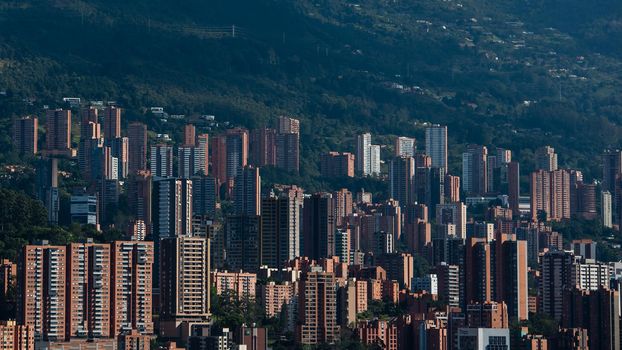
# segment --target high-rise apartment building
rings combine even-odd
[[[520,166],[518,162],[513,161],[508,163],[507,164],[507,179],[508,187],[507,191],[508,197],[509,207],[516,216],[520,214],[519,206],[520,198]]]
[[[381,149],[380,145],[371,145],[370,148],[370,175],[375,176],[379,176],[381,172]]]
[[[70,204],[71,222],[83,225],[91,225],[98,226],[99,222],[98,217],[98,211],[97,209],[98,205],[97,196],[82,193],[80,194],[72,195],[70,199]]]
[[[608,191],[602,191],[601,194],[601,220],[604,227],[611,228],[613,227],[613,219],[612,198],[612,194]]]
[[[104,109],[104,138],[106,143],[110,142],[115,139],[121,137],[121,108],[114,106],[109,106]]]
[[[23,247],[18,265],[18,289],[16,316],[19,324],[32,327],[36,340],[65,340],[67,323],[65,314],[67,299],[67,285],[66,281],[67,275],[67,249],[63,246],[37,245],[27,245]]]
[[[178,154],[177,161],[178,167],[177,176],[181,178],[190,178],[195,175],[201,173],[206,174],[204,154],[199,148],[193,145],[188,146],[182,146],[178,147]]]
[[[507,304],[507,308],[510,319],[522,321],[528,319],[528,266],[527,241],[523,240],[509,239],[499,234],[496,238],[495,252],[494,252],[496,276],[494,281],[496,289],[495,296],[495,300],[502,300]]]
[[[211,152],[211,174],[216,178],[218,182],[218,187],[222,184],[227,182],[227,146],[226,137],[223,135],[219,135],[211,138],[210,144]]]
[[[283,306],[287,308],[288,314],[294,311],[295,304],[297,303],[296,297],[298,292],[297,287],[298,287],[297,283],[285,282],[281,284],[276,284],[273,280],[265,284],[258,286],[257,298],[267,317],[278,317],[283,310]]]
[[[546,146],[539,148],[535,151],[536,163],[536,169],[539,170],[549,171],[554,171],[558,169],[558,159],[554,149],[550,146]]]
[[[71,156],[71,111],[61,109],[51,110],[52,109],[46,111],[46,149],[49,155],[66,155]]]
[[[197,175],[192,178],[193,186],[193,215],[206,216],[210,218],[215,218],[216,212],[216,204],[218,196],[218,193],[216,185],[217,183],[215,178],[211,176]]]
[[[330,193],[318,193],[304,199],[303,212],[303,254],[311,259],[317,260],[333,256],[335,252],[334,236],[336,223],[333,199]]]
[[[292,133],[296,134],[300,134],[300,121],[297,119],[292,118],[283,116],[278,117],[278,133],[283,134]]]
[[[251,166],[245,166],[247,167],[240,168],[235,179],[234,192],[234,206],[236,215],[257,216],[261,214],[261,180],[259,168]]]
[[[391,198],[397,200],[402,208],[416,201],[413,180],[415,173],[415,160],[411,157],[396,157],[391,161],[389,175],[389,194]]]
[[[299,133],[278,133],[276,136],[276,166],[286,171],[297,173],[299,172],[300,152],[300,137]]]
[[[582,328],[587,329],[589,349],[614,350],[620,350],[621,346],[620,321],[620,292],[603,288],[590,291],[583,291],[575,289],[569,289],[564,291],[563,302],[563,311],[560,326],[564,328]]]
[[[67,248],[67,295],[67,321],[66,328],[68,337],[81,337],[98,338],[115,336],[111,332],[111,281],[111,244],[77,243],[72,243]]]
[[[431,272],[437,275],[438,285],[439,299],[447,303],[448,306],[453,307],[460,307],[462,302],[464,287],[461,283],[461,277],[460,266],[456,265],[452,265],[442,262],[432,268]]]
[[[283,196],[279,197],[269,197],[261,200],[261,230],[262,234],[261,249],[261,264],[273,268],[279,268],[284,267],[287,262],[301,255],[300,252],[300,231],[302,215],[302,200],[294,196]]]
[[[508,328],[500,328],[496,329],[488,328],[459,328],[456,335],[457,339],[457,349],[510,349],[510,333]]]
[[[569,219],[571,214],[570,187],[570,174],[567,170],[563,170],[549,171],[539,170],[531,174],[530,184],[531,190],[531,217],[534,221],[545,218],[548,220],[553,220],[558,221],[562,219]]]
[[[446,225],[450,224],[455,225],[456,236],[463,238],[461,239],[466,239],[466,205],[461,202],[456,202],[454,203],[438,204],[436,207],[436,225]]]
[[[205,176],[209,174],[209,134],[201,134],[197,135],[197,139],[195,153],[195,161],[198,165],[198,171],[202,172]]]
[[[112,289],[111,333],[116,335],[135,329],[142,334],[153,334],[154,330],[152,312],[153,299],[152,290],[153,284],[154,246],[152,241],[117,241],[112,244],[112,279],[111,283]]]
[[[150,170],[153,177],[160,178],[165,178],[173,176],[173,148],[171,145],[161,144],[150,146]]]
[[[35,350],[35,343],[33,329],[32,327],[17,324],[15,320],[9,320],[7,321],[0,321],[0,339],[3,339],[0,343],[0,350]]]
[[[357,136],[357,146],[355,160],[356,172],[363,176],[375,176],[380,174],[380,146],[371,144],[371,133],[366,133]]]
[[[541,278],[539,285],[540,311],[552,316],[557,320],[561,320],[563,303],[562,305],[563,289],[570,288],[571,284],[570,278],[575,258],[571,252],[553,250],[546,253],[541,256],[540,272]]]
[[[211,289],[210,276],[210,255],[209,238],[203,237],[170,237],[161,240],[160,245],[161,256],[160,263],[160,335],[169,338],[177,338],[182,336],[182,324],[205,323],[209,320],[210,308],[210,293],[206,292]]]
[[[365,133],[357,136],[357,147],[355,157],[356,171],[363,176],[371,175],[370,165],[371,165],[371,133]]]
[[[249,147],[248,130],[241,128],[228,129],[226,133],[226,171],[227,179],[234,179],[237,175],[240,169],[246,166],[248,162],[248,153]]]
[[[399,157],[403,156],[406,157],[414,157],[416,150],[416,141],[414,138],[404,137],[399,137],[395,139],[394,148],[394,156]]]
[[[398,350],[398,327],[394,322],[376,319],[374,320],[363,320],[358,323],[356,331],[362,343],[370,346],[374,346],[374,344],[383,344],[385,350]]]
[[[74,243],[67,246],[29,245],[25,246],[20,257],[19,270],[18,307],[17,312],[18,322],[33,328],[35,340],[52,341],[65,341],[75,338],[102,338],[115,337],[122,333],[134,329],[143,334],[153,334],[153,327],[151,314],[152,304],[151,296],[152,286],[153,242],[144,242],[118,241],[111,244]]]
[[[462,156],[462,187],[465,193],[475,196],[482,196],[486,194],[488,190],[488,167],[487,163],[488,157],[488,152],[486,146],[469,145]]]
[[[345,222],[346,217],[353,212],[353,202],[352,193],[348,189],[344,188],[342,190],[336,191],[332,193],[334,205],[336,224],[340,228]]]
[[[299,285],[299,299],[298,304],[299,312],[298,323],[296,327],[296,341],[301,344],[306,345],[312,345],[326,343],[330,344],[339,341],[339,337],[340,327],[337,322],[337,287],[335,281],[334,273],[321,271],[320,267],[312,267],[311,271],[304,273]]]
[[[483,302],[469,303],[466,308],[467,324],[470,328],[493,328],[497,329],[502,328],[508,328],[509,324],[509,317],[507,307],[504,302],[489,302]]]
[[[157,179],[153,181],[152,200],[152,233],[154,237],[164,238],[165,237],[184,236],[192,233],[192,209],[193,201],[192,197],[193,189],[193,185],[192,180],[186,179],[181,179],[172,178],[168,179]]]
[[[196,127],[192,124],[186,124],[185,126],[184,124],[183,142],[182,146],[193,146],[195,145],[197,140],[196,137]]]
[[[101,137],[101,127],[98,118],[98,110],[94,107],[89,107],[81,109],[81,114],[80,137],[78,149],[78,162],[81,175],[84,180],[91,181],[95,180],[101,174],[97,174],[99,166],[95,163],[103,145]]]
[[[606,150],[602,155],[602,164],[603,168],[602,181],[601,185],[603,191],[607,191],[611,193],[615,192],[615,186],[616,180],[622,173],[622,151],[618,150]]]
[[[434,125],[426,128],[425,134],[426,140],[426,154],[431,157],[432,163],[432,167],[441,167],[447,169],[447,126]]]
[[[240,216],[233,216],[227,217],[225,222],[226,252],[227,262],[229,267],[234,270],[242,270],[246,272],[255,272],[259,269],[260,263],[260,246],[262,238],[261,224],[261,220],[259,216],[250,216],[242,215]]]
[[[152,178],[150,172],[147,170],[140,170],[131,174],[127,182],[127,192],[128,206],[135,219],[143,221],[147,227],[148,232],[150,232],[152,221]]]
[[[211,279],[216,290],[216,295],[222,295],[226,293],[230,293],[235,297],[241,299],[254,299],[256,294],[257,286],[257,277],[256,273],[219,271],[212,271]]]
[[[385,269],[388,280],[394,280],[398,282],[401,288],[411,289],[411,285],[414,274],[413,270],[414,264],[413,256],[408,253],[393,253],[389,254],[383,254],[375,257],[375,263]]]
[[[142,123],[135,122],[130,124],[128,128],[128,172],[131,174],[143,170],[147,170],[147,126]]]
[[[277,161],[276,152],[277,141],[276,143],[277,134],[274,129],[267,128],[253,129],[250,134],[250,148],[249,163],[257,167],[266,166],[275,166]]]
[[[355,169],[355,157],[353,154],[346,152],[341,153],[339,152],[329,152],[321,155],[320,162],[320,172],[323,177],[332,178],[354,177]]]
[[[567,288],[574,288],[582,290],[597,290],[600,288],[609,288],[612,274],[612,269],[610,265],[606,263],[597,262],[593,260],[584,260],[580,262],[578,261],[572,264],[570,272],[569,284],[568,284]]]
[[[428,207],[430,217],[436,217],[436,205],[445,203],[445,184],[444,182],[446,178],[444,168],[418,167],[415,170],[414,182],[415,196],[417,203],[424,204]]]
[[[111,155],[118,160],[118,179],[124,179],[127,177],[129,169],[128,167],[129,147],[129,139],[126,137],[121,137],[111,140],[110,143]]]
[[[27,155],[37,154],[38,150],[38,118],[35,116],[27,116],[22,118],[18,118],[13,121],[13,141],[15,150],[20,154]]]

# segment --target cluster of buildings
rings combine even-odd
[[[37,170],[41,200],[46,204],[51,224],[59,221],[58,161],[76,160],[85,186],[73,190],[70,209],[73,223],[111,226],[117,223],[114,214],[122,193],[128,200],[127,240],[104,243],[87,242],[58,246],[43,243],[26,245],[16,261],[4,261],[0,273],[0,291],[16,288],[15,301],[0,295],[0,301],[15,303],[16,319],[0,324],[0,339],[9,339],[7,349],[70,348],[90,349],[93,345],[127,349],[146,349],[154,337],[169,341],[169,348],[205,349],[266,348],[268,336],[265,328],[242,324],[233,329],[214,329],[209,292],[256,301],[267,318],[278,317],[299,345],[337,344],[349,328],[363,344],[390,350],[411,348],[453,350],[480,349],[564,349],[620,350],[620,287],[622,264],[598,262],[599,244],[589,240],[566,241],[549,224],[577,216],[613,227],[620,222],[618,195],[622,187],[622,151],[605,152],[602,185],[584,182],[580,171],[558,168],[556,152],[549,146],[536,150],[536,168],[530,175],[530,196],[521,196],[520,167],[510,150],[469,144],[462,155],[462,176],[448,172],[447,127],[433,124],[425,129],[425,150],[418,152],[415,138],[397,137],[386,169],[388,199],[374,201],[371,193],[346,189],[309,193],[295,185],[262,186],[260,168],[271,165],[289,172],[299,172],[300,121],[280,116],[276,129],[231,128],[219,135],[197,134],[195,126],[185,125],[182,141],[175,146],[162,137],[149,142],[146,124],[130,123],[125,137],[121,128],[121,109],[113,105],[80,109],[80,137],[77,151],[71,148],[71,110],[48,110],[46,114],[46,145],[39,151],[37,117],[16,119],[13,132],[17,152],[40,155]],[[372,144],[370,133],[357,136],[355,153],[331,152],[321,155],[320,172],[326,177],[382,176],[381,146]],[[509,324],[526,321],[536,312],[549,316],[560,326],[555,336],[530,333],[527,328],[511,335]],[[389,315],[369,315],[379,305],[394,305],[400,312]],[[483,204],[484,216],[468,214],[468,208]],[[221,200],[231,202],[226,211],[219,207]],[[425,262],[430,271],[416,273]]]

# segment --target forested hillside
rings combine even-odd
[[[375,142],[389,144],[393,135],[413,135],[421,140],[424,122],[449,124],[452,172],[459,172],[459,144],[476,143],[513,148],[525,172],[531,168],[534,148],[548,143],[556,147],[563,164],[583,169],[589,178],[598,177],[598,155],[605,147],[618,147],[622,129],[622,48],[621,2],[613,0],[583,1],[574,0],[504,1],[475,0],[455,1],[422,0],[418,1],[260,0],[179,1],[147,0],[75,0],[31,1],[3,1],[0,7],[0,143],[3,150],[10,148],[10,117],[27,113],[41,114],[44,105],[57,106],[66,95],[91,100],[113,100],[126,109],[124,121],[145,120],[155,132],[178,130],[183,121],[161,122],[145,111],[151,106],[164,106],[169,113],[193,116],[212,113],[219,120],[251,127],[267,125],[282,113],[302,118],[302,175],[310,181],[318,176],[318,154],[328,150],[352,150],[356,132],[370,131],[378,137]]]

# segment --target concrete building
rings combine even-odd
[[[543,170],[549,172],[554,171],[558,169],[558,159],[554,149],[550,146],[546,146],[539,148],[535,151],[536,163],[536,170]]]
[[[128,129],[128,173],[131,174],[141,171],[147,170],[147,128],[146,124],[134,122],[129,124]]]
[[[97,196],[92,196],[84,194],[82,195],[72,195],[70,201],[71,223],[77,223],[81,225],[92,225],[96,226],[99,224],[98,219],[98,205]]]
[[[23,247],[18,264],[17,308],[16,313],[18,323],[32,328],[36,340],[64,340],[66,336],[66,321],[65,317],[67,294],[67,285],[66,281],[67,275],[67,249],[63,246],[57,246],[43,245],[48,242],[41,245],[27,245]]]
[[[319,193],[304,199],[303,210],[303,255],[313,260],[330,257],[335,254],[335,244],[334,240],[335,226],[336,222],[332,196],[328,193]]]
[[[340,326],[337,323],[337,289],[334,274],[329,272],[324,272],[318,267],[312,267],[311,271],[304,273],[299,285],[299,310],[298,323],[296,327],[296,341],[303,345],[315,345],[324,343],[333,344],[339,341]]]
[[[68,337],[83,337],[96,338],[111,337],[117,334],[111,333],[111,296],[112,292],[111,279],[112,268],[111,263],[111,244],[77,243],[72,243],[67,248],[67,280],[68,284],[66,308],[67,318],[66,330]]]
[[[160,335],[167,338],[178,338],[183,336],[182,329],[183,324],[208,323],[210,313],[210,293],[205,293],[211,289],[210,276],[210,255],[209,238],[189,236],[191,237],[169,237],[161,240],[160,278]]]
[[[154,245],[149,241],[117,241],[112,244],[112,279],[111,284],[112,288],[111,333],[116,335],[121,333],[130,332],[135,329],[142,334],[154,334],[154,329],[152,313],[153,297],[152,293],[153,285]]]
[[[259,168],[251,166],[240,168],[236,177],[235,176],[234,195],[234,206],[236,215],[257,216],[261,215],[261,180]]]
[[[439,285],[438,278],[436,274],[427,274],[421,277],[417,277],[413,278],[412,287],[412,291],[417,292],[424,291],[430,294],[437,295],[439,294]]]
[[[250,134],[249,159],[249,163],[255,167],[272,166],[276,166],[277,160],[276,150],[277,146],[277,142],[276,140],[277,134],[276,130],[268,128],[253,129]]]
[[[352,153],[344,152],[343,153],[337,152],[329,152],[321,155],[320,160],[320,172],[323,177],[332,178],[354,177],[355,171],[355,157]]]
[[[231,293],[234,297],[241,298],[249,298],[254,299],[256,294],[257,275],[253,273],[220,271],[216,270],[212,272],[212,279],[217,295],[222,295],[225,293]]]
[[[387,350],[398,350],[398,327],[393,321],[389,321],[374,319],[376,320],[368,320],[360,321],[357,325],[356,332],[362,344],[370,346],[382,344],[381,348]]]
[[[275,268],[283,267],[289,261],[300,255],[300,244],[301,238],[300,229],[302,225],[302,199],[296,196],[287,195],[283,195],[279,197],[271,197],[263,199],[261,203],[261,229],[262,233],[261,254],[261,265],[265,265]]]
[[[70,156],[72,155],[71,142],[71,110],[56,109],[54,110],[50,109],[46,111],[46,152],[51,155],[59,155]]]
[[[288,172],[299,173],[300,153],[300,137],[299,133],[277,133],[276,138],[276,166]]]
[[[292,133],[296,134],[300,134],[300,121],[297,119],[284,116],[279,116],[277,120],[278,127],[277,132],[283,134]]]
[[[411,157],[400,156],[393,159],[390,164],[389,177],[389,194],[391,198],[397,200],[402,207],[404,207],[415,202],[415,190],[413,182],[415,174],[415,160]]]
[[[129,175],[127,182],[127,192],[128,206],[135,219],[143,221],[147,227],[147,232],[151,233],[152,221],[152,178],[150,172],[147,170],[139,170]]]
[[[542,219],[558,221],[564,219],[569,219],[571,216],[570,172],[562,169],[553,171],[539,170],[531,174],[530,182],[531,190],[531,219],[534,221]]]
[[[431,157],[432,163],[432,167],[442,168],[447,169],[447,126],[433,125],[426,128],[425,136],[426,140],[426,154]]]
[[[498,302],[485,302],[483,303],[469,303],[466,308],[467,324],[469,328],[482,328],[501,329],[509,327],[509,318],[507,306],[504,302],[496,303]]]
[[[469,145],[462,156],[462,188],[467,195],[478,196],[484,196],[488,191],[488,166],[487,162],[488,158],[488,152],[486,146]]]
[[[192,178],[192,185],[193,215],[206,216],[210,218],[215,219],[218,194],[217,179],[210,175],[197,175]]]
[[[602,191],[601,194],[601,220],[604,227],[611,228],[613,227],[613,220],[612,197],[610,191]]]
[[[563,289],[571,285],[570,277],[575,259],[574,255],[570,252],[560,251],[549,251],[541,256],[540,273],[541,279],[539,285],[540,311],[552,316],[557,320],[561,320],[562,316],[563,300]]]
[[[35,345],[34,334],[31,326],[18,325],[14,320],[9,320],[7,321],[0,321],[0,350],[35,350]]]
[[[415,138],[403,137],[399,137],[395,139],[394,148],[394,155],[397,157],[405,156],[406,157],[414,157],[416,150],[416,142]]]
[[[14,148],[19,154],[26,155],[33,155],[38,153],[38,118],[35,116],[25,116],[27,117],[18,118],[13,121],[13,140]]]
[[[162,238],[167,237],[172,237],[180,235],[189,235],[192,231],[192,210],[193,201],[192,197],[193,191],[192,180],[187,179],[165,178],[153,180],[152,205],[152,234],[156,237]]]
[[[241,128],[235,128],[231,129],[228,129],[225,134],[226,140],[226,175],[228,180],[233,180],[237,175],[240,169],[244,168],[248,164],[249,142],[248,130]]]
[[[121,115],[122,109],[115,106],[107,106],[104,110],[104,124],[103,122],[104,129],[103,131],[104,135],[105,143],[108,143],[117,138],[121,138]]]
[[[564,328],[586,328],[589,336],[588,343],[589,349],[610,350],[619,350],[621,346],[620,337],[620,292],[606,289],[607,288],[601,288],[593,291],[567,290],[564,291],[562,316],[560,326]]]
[[[440,204],[436,205],[436,225],[444,225],[451,224],[456,225],[456,235],[462,239],[466,239],[467,228],[466,227],[466,206],[461,202],[454,202],[456,203]]]
[[[152,176],[162,178],[167,178],[173,176],[173,148],[171,145],[161,144],[150,146],[150,169]]]
[[[457,350],[485,350],[489,349],[508,350],[510,349],[510,340],[509,329],[471,328],[459,328],[457,336],[458,340],[457,345]]]
[[[226,240],[225,244],[226,252],[226,258],[228,265],[231,269],[242,270],[248,272],[257,272],[260,266],[262,233],[261,230],[261,218],[258,216],[230,216],[225,219],[225,234]]]

